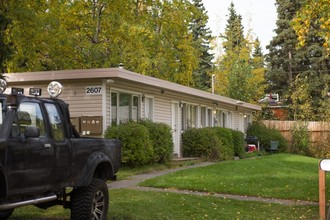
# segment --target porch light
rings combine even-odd
[[[59,82],[55,81],[53,81],[48,85],[47,90],[47,91],[52,98],[56,98],[57,97],[61,94],[63,86],[62,88],[62,86]]]

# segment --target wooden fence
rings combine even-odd
[[[328,122],[304,122],[302,123],[306,123],[311,140],[311,142],[317,142],[321,141],[325,138],[327,138],[330,131],[330,123]],[[274,128],[280,131],[285,138],[289,141],[291,141],[292,137],[292,133],[294,129],[294,128],[298,122],[292,121],[281,121],[269,120],[265,120],[263,121],[262,121],[266,126],[270,128]],[[326,141],[328,140],[323,140]]]
[[[274,128],[280,131],[281,133],[288,142],[289,146],[292,141],[292,137],[293,131],[296,126],[298,126],[298,123],[303,123],[303,125],[307,126],[307,128],[312,146],[312,151],[315,156],[325,156],[329,154],[330,154],[330,122],[306,122],[286,121],[265,120],[261,122],[270,128]]]

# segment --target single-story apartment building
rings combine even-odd
[[[168,124],[172,128],[174,145],[174,154],[178,157],[182,157],[182,152],[180,147],[181,139],[181,133],[187,129],[193,127],[197,128],[219,126],[234,129],[244,132],[251,121],[253,113],[262,110],[260,106],[199,90],[167,81],[129,71],[122,68],[104,68],[100,69],[65,70],[55,71],[33,72],[4,74],[8,87],[5,93],[10,93],[11,88],[24,88],[24,94],[28,95],[29,88],[41,88],[43,92],[42,96],[47,98],[46,89],[48,84],[52,81],[59,81],[63,86],[63,91],[60,98],[66,101],[69,105],[73,124],[82,135],[101,136],[107,127],[112,125],[119,124],[128,120],[149,119],[155,122],[160,122]]]

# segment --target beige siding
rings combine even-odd
[[[100,81],[96,82],[90,81],[92,82],[84,82],[71,84],[67,86],[64,86],[64,89],[61,98],[69,103],[70,107],[71,116],[73,117],[88,116],[103,116],[102,113],[102,96],[101,94],[97,95],[85,95],[85,92],[86,86],[102,86],[102,82]]]
[[[139,96],[140,104],[140,118],[145,118],[145,103],[141,97],[153,97],[153,120],[156,122],[161,122],[172,126],[172,102],[180,104],[188,104],[198,106],[197,115],[198,115],[197,124],[201,128],[201,106],[214,110],[219,109],[232,112],[232,129],[244,132],[244,121],[243,114],[252,114],[252,112],[260,110],[259,106],[224,97],[194,89],[180,85],[120,69],[97,69],[95,70],[54,71],[47,72],[14,74],[8,76],[10,86],[25,88],[25,93],[27,96],[29,87],[39,87],[43,89],[43,97],[48,97],[46,87],[51,80],[58,80],[64,87],[63,92],[60,98],[67,102],[70,106],[71,117],[92,116],[103,116],[103,130],[111,123],[111,91],[124,92]],[[86,95],[86,86],[102,86],[103,93],[96,95]],[[182,132],[182,109],[179,104],[177,129]],[[9,94],[10,88],[7,92]]]
[[[171,100],[165,99],[155,98],[154,103],[154,121],[156,122],[160,122],[165,123],[171,126],[172,121],[171,123],[172,118],[171,113]]]
[[[233,112],[233,129],[236,130],[240,130],[240,113],[238,112]]]
[[[83,82],[73,83],[67,84],[69,83],[63,83],[63,90],[60,98],[67,102],[69,104],[70,112],[71,117],[90,116],[102,116],[102,95],[95,95],[85,96],[85,87],[88,86],[101,85],[101,80],[97,81],[92,81],[87,83]],[[42,97],[49,97],[47,90],[47,85],[43,84],[33,84],[25,84],[24,86],[20,85],[14,86],[12,87],[17,87],[24,88],[24,94],[28,96],[29,88],[42,88]],[[10,93],[11,87],[6,89],[6,93]]]

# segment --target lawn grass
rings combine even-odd
[[[318,220],[318,206],[289,206],[247,201],[241,201],[221,198],[217,198],[212,196],[204,196],[180,194],[165,192],[159,192],[143,191],[124,189],[115,189],[110,191],[111,199],[109,215],[110,219],[123,220],[156,220],[167,219],[180,220],[203,219],[214,219],[225,220],[240,219],[244,220],[251,219],[282,219],[286,220],[295,219],[299,219]]]
[[[254,196],[261,197],[287,199],[313,201],[318,201],[318,159],[290,154],[273,154],[273,155],[242,160],[221,162],[210,166],[193,169],[185,170],[159,177],[148,180],[140,184],[142,186],[165,188],[171,188],[220,193]],[[329,198],[330,194],[328,193],[327,198]]]
[[[157,192],[122,189],[114,189],[110,191],[110,203],[108,215],[108,220],[154,220],[171,219],[175,220],[206,219],[219,219],[223,220],[240,219],[244,220],[253,219],[283,219],[287,220],[299,219],[318,220],[318,206],[291,206],[245,201],[241,201],[221,198],[217,198],[212,196],[203,196],[179,194],[167,192]],[[69,210],[65,210],[59,206],[53,207],[45,211],[32,206],[27,206],[15,210],[10,220],[70,220],[70,215]]]
[[[30,205],[31,206],[20,207],[22,208],[16,208],[13,213],[9,220],[65,220],[70,219],[70,211],[69,209],[65,209],[61,206],[56,206],[49,208],[46,210],[40,209],[34,206]]]
[[[112,220],[185,219],[284,219],[318,219],[318,206],[291,206],[248,201],[242,201],[211,196],[213,192],[258,196],[264,197],[307,200],[317,201],[318,189],[318,164],[319,160],[307,157],[287,154],[276,154],[269,156],[264,156],[251,159],[221,162],[210,166],[185,170],[146,181],[142,185],[147,186],[186,189],[210,192],[209,196],[180,194],[169,192],[142,191],[129,189],[110,189],[110,202],[108,219]],[[70,210],[65,210],[59,206],[53,207],[45,211],[31,206],[15,209],[11,220],[27,219],[58,220],[70,219]],[[138,169],[133,172],[144,172]]]

